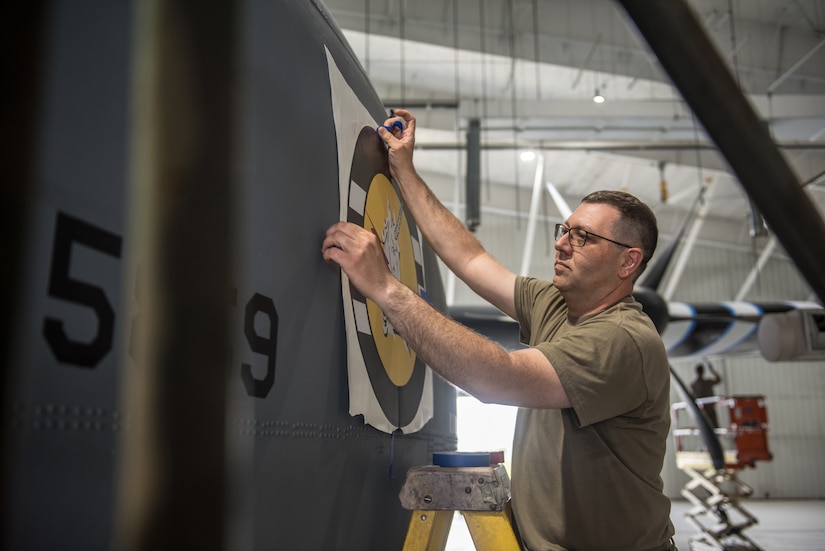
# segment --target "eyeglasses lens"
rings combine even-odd
[[[571,245],[578,247],[584,246],[587,236],[587,232],[579,228],[568,228],[560,224],[556,224],[555,229],[555,240],[557,241],[566,234]]]

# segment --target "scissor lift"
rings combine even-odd
[[[681,415],[689,409],[687,402],[673,403],[671,411],[677,466],[692,478],[680,493],[694,505],[686,514],[686,519],[701,532],[690,540],[690,551],[722,550],[762,550],[759,546],[743,533],[746,529],[758,523],[757,519],[742,507],[738,500],[752,495],[752,489],[737,478],[737,472],[748,467],[754,468],[756,461],[770,461],[772,457],[767,445],[767,413],[763,396],[717,396],[695,400],[698,405],[716,410],[721,426],[713,429],[722,446],[725,465],[723,469],[715,469],[710,455],[704,447],[700,431],[693,423],[691,415]]]

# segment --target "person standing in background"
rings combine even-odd
[[[713,387],[721,383],[722,379],[714,369],[711,363],[707,362],[707,365],[711,378],[704,378],[704,372],[705,364],[700,363],[695,366],[696,377],[690,386],[694,399],[705,398],[710,397],[715,395]],[[703,411],[714,429],[719,426],[716,410],[713,404],[703,404],[699,406]]]

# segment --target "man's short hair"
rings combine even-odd
[[[622,191],[608,190],[592,192],[582,199],[580,203],[590,203],[605,204],[615,207],[621,215],[613,228],[617,239],[630,245],[641,248],[643,252],[643,257],[637,277],[646,269],[648,261],[653,257],[658,241],[658,229],[655,215],[649,206],[631,194]]]

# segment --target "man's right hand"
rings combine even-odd
[[[415,172],[412,161],[415,139],[415,118],[409,111],[402,109],[397,109],[394,116],[385,120],[384,126],[392,126],[393,122],[400,120],[404,126],[403,131],[390,132],[382,126],[378,128],[378,135],[388,147],[388,153],[390,174],[397,181],[407,175]]]

